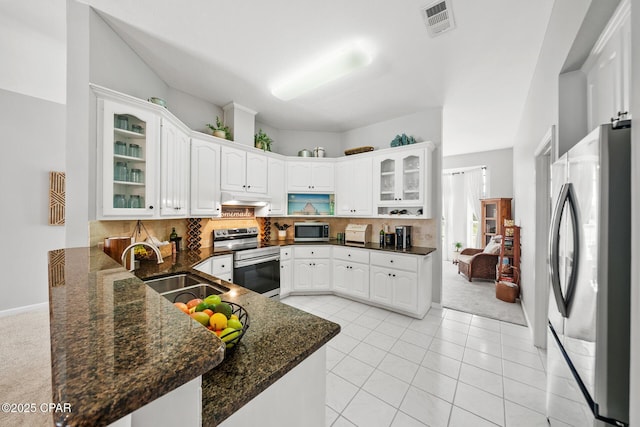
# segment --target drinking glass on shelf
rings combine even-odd
[[[116,162],[114,170],[114,180],[119,181],[127,181],[128,179],[128,175],[127,164],[124,162]]]
[[[121,194],[114,194],[114,208],[126,208],[127,204],[125,195]]]
[[[139,145],[137,144],[133,144],[133,143],[129,145],[128,155],[131,157],[140,158],[141,158],[141,149]]]
[[[114,154],[119,155],[127,155],[127,146],[125,142],[119,141],[115,141],[114,148]]]
[[[142,176],[142,172],[140,169],[134,168],[130,170],[130,181],[133,182],[138,183],[142,183],[143,181]]]
[[[138,195],[131,195],[129,199],[128,207],[131,208],[135,209],[143,207],[142,206],[141,201],[141,197]]]
[[[128,130],[129,125],[128,121],[128,117],[125,115],[116,115],[115,118],[115,127],[121,129]]]

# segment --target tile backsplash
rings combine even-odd
[[[436,221],[432,219],[389,219],[367,218],[327,218],[323,217],[316,220],[330,223],[330,237],[335,239],[338,233],[343,232],[348,224],[372,224],[370,242],[378,242],[380,229],[386,224],[392,232],[396,225],[409,225],[413,227],[412,242],[414,246],[431,247],[437,247],[436,234]],[[103,242],[106,237],[128,237],[132,235],[137,224],[137,220],[122,220],[118,221],[90,221],[90,246],[95,246]],[[168,240],[173,226],[178,234],[186,241],[187,221],[183,219],[168,219],[166,220],[148,220],[142,221],[144,227],[141,235],[135,237],[137,241],[145,240],[147,235],[144,229],[150,234],[162,241]],[[202,247],[208,248],[212,246],[212,231],[217,228],[232,228],[261,227],[255,218],[249,219],[202,219]],[[305,218],[279,217],[271,217],[271,239],[276,241],[278,233],[274,223],[294,225],[292,224],[310,219]],[[287,230],[287,239],[293,239],[294,233],[293,226]]]

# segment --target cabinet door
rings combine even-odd
[[[309,290],[313,289],[312,275],[313,271],[313,260],[307,259],[294,260],[294,275],[293,290]]]
[[[369,298],[369,265],[354,263],[349,266],[349,293],[355,296],[367,299]]]
[[[378,157],[375,159],[376,181],[376,201],[381,204],[393,202],[397,200],[396,189],[396,179],[397,161],[394,157],[391,156],[387,157]]]
[[[280,296],[283,297],[289,295],[292,290],[292,261],[288,260],[284,261],[281,258],[280,265]]]
[[[310,163],[304,162],[287,162],[287,188],[289,192],[307,192],[311,191],[311,167]]]
[[[336,202],[336,215],[345,216],[349,216],[354,214],[355,209],[354,192],[352,191],[353,185],[352,187],[351,163],[347,161],[341,161],[335,165],[336,181],[336,194],[335,198]]]
[[[267,193],[268,171],[268,158],[264,155],[258,153],[246,152],[246,192],[265,194]]]
[[[314,290],[329,290],[331,287],[331,273],[330,264],[331,264],[329,259],[319,259],[312,261],[313,265],[312,272],[313,270],[313,282],[312,286]]]
[[[400,270],[391,270],[392,284],[392,305],[396,308],[412,312],[417,312],[417,296],[417,275],[414,273],[405,272]]]
[[[349,277],[348,271],[349,271],[347,263],[339,260],[334,260],[333,265],[333,271],[332,284],[333,288],[336,292],[345,294],[349,294]]]
[[[220,147],[216,144],[206,141],[192,139],[191,144],[191,167],[190,208],[191,216],[196,217],[200,216],[213,217],[221,215],[220,196]]]
[[[418,150],[414,152],[409,152],[403,155],[400,160],[401,169],[397,172],[401,172],[401,175],[396,178],[396,184],[400,186],[395,193],[399,196],[399,200],[403,203],[420,204],[423,202],[424,162],[424,150]]]
[[[392,292],[390,271],[391,270],[373,266],[371,268],[371,279],[370,300],[387,305],[392,305],[392,300],[393,296]]]
[[[188,215],[188,203],[189,151],[190,141],[188,135],[171,122],[163,119],[161,138],[161,158],[160,181],[160,216],[185,217]]]
[[[238,149],[223,146],[221,150],[221,189],[229,191],[245,191],[246,187],[246,152]]]
[[[334,178],[334,164],[325,162],[321,163],[312,163],[312,174],[311,191],[326,193],[331,193],[335,191]]]
[[[212,274],[212,259],[210,258],[192,267],[196,270],[210,275]]]
[[[225,255],[223,256],[217,256],[209,259],[212,261],[211,271],[211,275],[219,278],[226,281],[231,282],[233,281],[233,255]]]
[[[350,182],[352,182],[351,198],[353,199],[353,214],[360,216],[368,216],[373,214],[373,202],[372,198],[373,194],[372,167],[372,159],[370,158],[355,160],[351,165],[352,174]]]
[[[269,215],[286,215],[286,201],[285,178],[285,165],[284,161],[277,159],[269,158],[268,163],[268,193],[271,198],[271,200],[268,212]]]
[[[159,120],[154,113],[139,108],[108,100],[98,100],[98,107],[100,116],[99,129],[99,148],[98,152],[100,157],[97,184],[97,214],[98,218],[121,217],[139,218],[154,216],[157,211],[157,182],[159,139]],[[139,169],[139,178],[133,181],[131,174],[132,169]]]

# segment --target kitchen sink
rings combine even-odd
[[[145,280],[146,284],[172,302],[186,302],[192,299],[197,298],[203,299],[208,296],[221,294],[229,291],[229,289],[220,285],[211,283],[205,279],[198,276],[186,273],[173,275],[159,278]]]

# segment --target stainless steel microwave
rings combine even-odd
[[[329,223],[311,222],[294,222],[294,241],[306,242],[317,241],[329,241]]]

